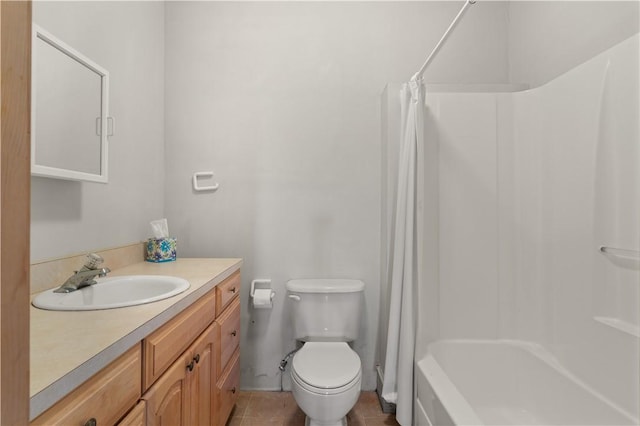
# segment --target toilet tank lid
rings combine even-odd
[[[345,293],[360,292],[364,290],[364,281],[353,279],[294,279],[296,280],[291,280],[286,283],[286,289],[293,292],[304,293]]]

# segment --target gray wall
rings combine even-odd
[[[256,2],[178,2],[166,4],[166,131],[167,145],[166,214],[179,240],[181,256],[243,256],[242,331],[241,375],[243,388],[280,389],[278,362],[296,343],[291,339],[284,284],[288,279],[310,277],[350,277],[362,279],[366,282],[365,324],[355,347],[363,360],[363,389],[375,388],[374,362],[379,300],[380,190],[381,181],[380,94],[387,81],[406,81],[416,72],[460,6],[450,2]],[[507,82],[505,3],[481,3],[451,38],[426,76],[429,81],[484,82]],[[277,294],[273,311],[255,311],[248,306],[249,283],[256,278],[271,278]],[[192,173],[213,169],[221,188],[216,193],[194,193],[189,186]]]
[[[365,324],[357,348],[364,362],[366,390],[374,387],[373,365],[379,302],[380,188],[380,91],[389,82],[404,82],[418,69],[461,5],[457,2],[192,2],[35,2],[34,21],[108,69],[111,74],[111,113],[116,119],[116,135],[110,139],[110,183],[106,185],[32,178],[32,260],[135,242],[149,236],[147,221],[167,215],[172,235],[179,237],[180,256],[235,256],[244,257],[242,385],[246,388],[280,388],[277,363],[293,344],[284,307],[284,282],[291,277],[342,276],[361,278],[367,283]],[[425,79],[432,83],[519,83],[542,84],[637,31],[637,2],[480,2],[471,8],[430,67]],[[278,292],[274,310],[257,313],[248,308],[248,285],[252,278],[271,277]],[[189,185],[192,172],[213,170],[222,187],[215,193],[194,193]]]
[[[40,26],[108,70],[110,74],[110,114],[116,119],[116,134],[110,138],[109,153],[109,184],[67,181],[45,178],[32,178],[31,249],[32,261],[120,245],[142,240],[149,235],[148,221],[162,216],[164,198],[164,4],[155,2],[33,2],[33,20]]]

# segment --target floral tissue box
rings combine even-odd
[[[158,262],[176,261],[176,238],[148,238],[146,246],[146,261],[160,263]]]

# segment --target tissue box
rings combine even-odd
[[[148,238],[146,246],[146,261],[160,263],[158,262],[176,261],[176,238]]]

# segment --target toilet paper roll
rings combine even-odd
[[[272,289],[255,289],[253,299],[253,307],[256,309],[271,309],[273,305],[271,299],[271,295]]]

